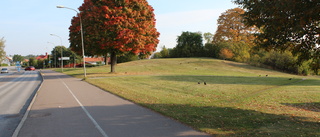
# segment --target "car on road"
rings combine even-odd
[[[8,73],[9,72],[8,68],[2,68],[1,71],[1,73]]]
[[[35,69],[35,67],[31,66],[27,67],[26,66],[25,71],[34,71]]]

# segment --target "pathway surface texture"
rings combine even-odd
[[[44,77],[44,81],[26,115],[24,120],[20,123],[20,127],[16,130],[15,135],[21,137],[205,137],[209,135],[196,131],[191,128],[171,119],[166,117],[109,93],[102,90],[79,79],[68,76],[64,74],[48,70],[44,70],[42,73]]]

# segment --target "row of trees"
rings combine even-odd
[[[39,56],[35,55],[30,55],[24,56],[16,54],[12,57],[13,62],[19,62],[23,63],[20,65],[25,66],[33,66],[37,68],[46,68],[57,67],[61,67],[61,62],[59,59],[63,54],[63,57],[70,57],[70,60],[64,60],[63,62],[64,66],[70,64],[77,64],[81,63],[82,58],[70,49],[63,46],[57,46],[51,51],[51,55],[48,55],[47,58],[43,58],[39,59],[37,57]],[[71,66],[69,67],[73,67],[75,66]]]
[[[177,46],[172,49],[163,48],[161,52],[155,54],[154,58],[165,57],[211,57],[249,63],[258,66],[269,67],[287,72],[302,74],[308,74],[312,72],[318,74],[320,62],[319,41],[319,20],[318,15],[310,15],[311,13],[306,14],[308,18],[303,17],[306,20],[302,20],[302,15],[290,8],[295,8],[284,6],[287,1],[265,2],[269,4],[271,3],[276,4],[279,9],[275,9],[273,6],[267,7],[262,6],[264,2],[257,4],[250,5],[254,1],[243,1],[239,0],[235,3],[242,4],[246,11],[240,8],[236,8],[228,10],[221,15],[218,20],[218,27],[215,34],[207,33],[202,36],[202,34],[198,32],[183,32],[177,39]],[[293,2],[293,4],[307,4],[301,7],[310,8],[315,7],[310,5],[312,2],[301,3],[297,2]],[[279,16],[279,11],[290,13],[290,17]],[[205,45],[202,44],[203,36],[206,41]],[[301,16],[299,20],[294,16]],[[281,5],[285,7],[281,10]],[[285,24],[288,20],[290,24]],[[268,13],[270,15],[264,15]]]

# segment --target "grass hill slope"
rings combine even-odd
[[[197,129],[216,136],[320,136],[319,130],[320,124],[320,78],[318,77],[292,75],[275,71],[253,67],[245,64],[213,59],[199,58],[184,58],[180,59],[167,59],[145,60],[130,62],[117,65],[118,74],[111,74],[107,73],[110,68],[106,66],[93,68],[88,68],[88,77],[87,81],[117,95],[137,103],[180,121]],[[66,69],[65,73],[79,77],[83,74],[81,69]]]

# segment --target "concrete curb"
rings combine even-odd
[[[18,137],[20,131],[23,125],[26,120],[33,105],[37,97],[38,93],[42,86],[44,80],[43,75],[41,72],[41,71],[42,70],[38,71],[41,77],[42,81],[39,86],[35,94],[34,95],[34,96],[28,107],[28,108],[25,113],[19,124],[15,130],[12,136],[13,137]]]

